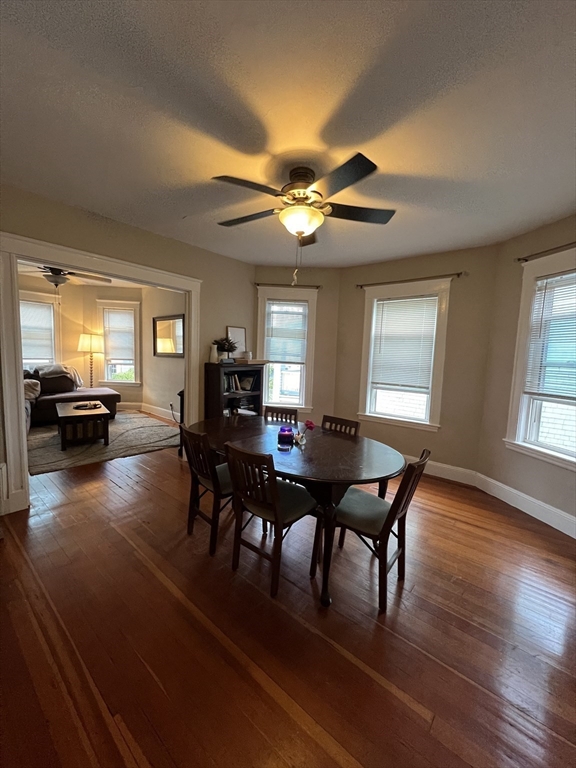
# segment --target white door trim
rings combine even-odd
[[[5,498],[2,507],[3,514],[26,508],[29,504],[28,464],[27,455],[24,401],[22,354],[20,330],[19,299],[17,260],[8,254],[2,254],[0,261],[0,344],[2,355],[3,422],[5,431],[6,467],[6,486],[3,491]]]
[[[150,285],[178,290],[185,293],[185,334],[187,346],[185,361],[185,421],[191,424],[199,419],[200,347],[200,296],[201,280],[195,278],[58,245],[7,233],[0,232],[1,265],[0,270],[0,337],[2,344],[2,382],[4,397],[3,404],[7,462],[8,497],[5,512],[11,512],[28,507],[29,501],[29,490],[23,391],[21,380],[22,365],[17,264],[18,258],[43,264],[131,280]]]

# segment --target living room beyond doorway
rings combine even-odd
[[[185,293],[100,274],[79,273],[18,259],[18,283],[29,473],[33,475],[178,446],[186,364],[186,349],[184,333]]]

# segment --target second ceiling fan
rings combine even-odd
[[[314,244],[316,240],[315,230],[323,223],[326,216],[357,222],[383,224],[389,223],[396,210],[366,208],[329,202],[329,198],[346,188],[358,182],[375,171],[378,167],[360,152],[319,180],[315,180],[314,170],[304,166],[295,167],[290,172],[290,182],[278,190],[262,184],[230,176],[218,176],[213,179],[255,190],[278,198],[284,205],[280,208],[273,208],[253,214],[221,222],[221,226],[229,227],[276,215],[290,233],[297,236],[302,246]]]

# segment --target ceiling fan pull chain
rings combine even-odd
[[[298,281],[298,271],[301,266],[302,260],[302,236],[299,234],[297,238],[296,256],[295,269],[293,273],[293,279],[291,285],[292,287],[297,285]]]

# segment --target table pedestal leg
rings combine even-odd
[[[334,504],[330,504],[325,508],[324,515],[324,550],[322,580],[322,588],[320,601],[322,606],[327,607],[332,603],[329,591],[329,576],[331,561],[335,528],[335,508]]]

